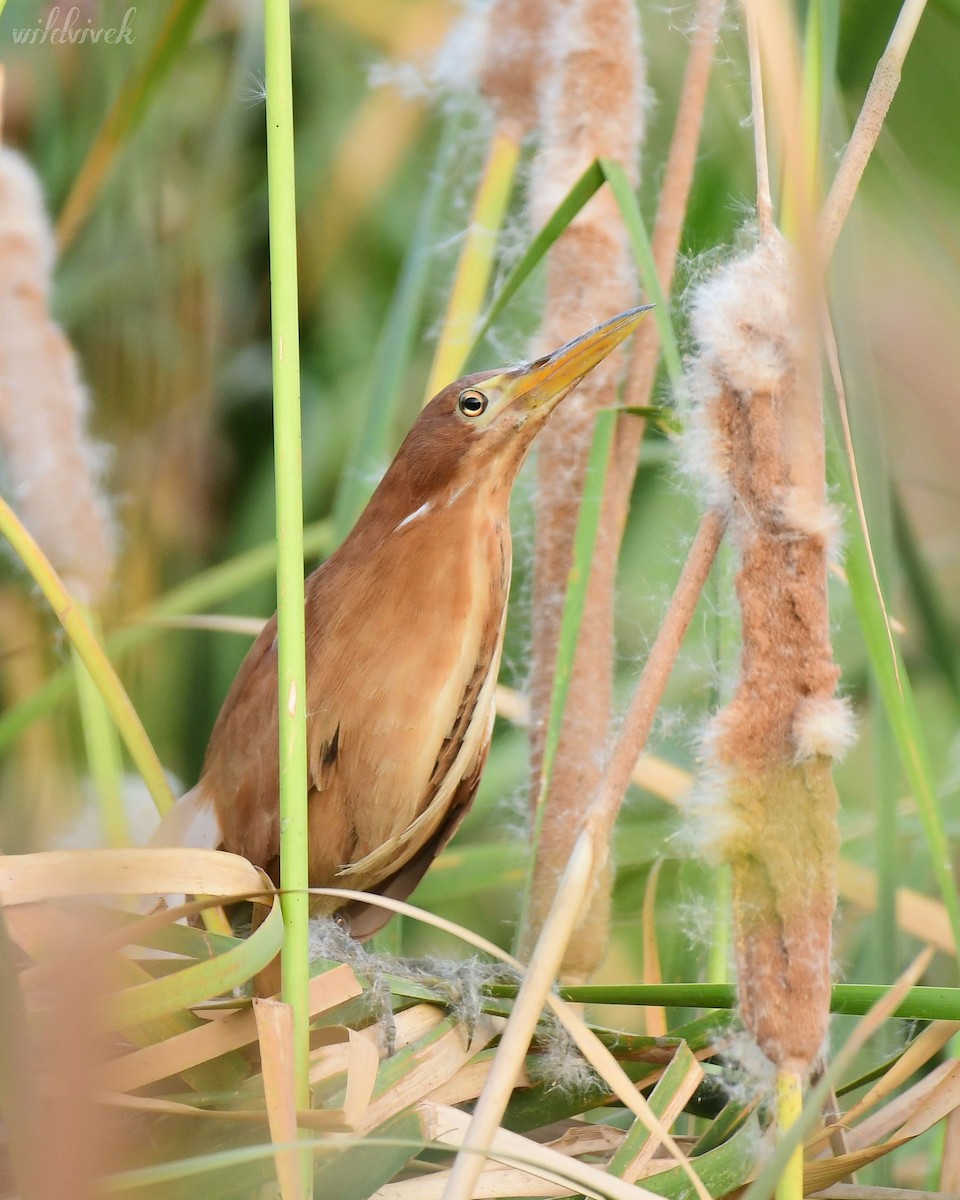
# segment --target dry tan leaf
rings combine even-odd
[[[944,1141],[944,1151],[941,1166],[939,1183],[941,1191],[960,1196],[960,1108],[952,1112],[947,1119]]]
[[[188,1068],[249,1044],[257,1040],[257,1028],[254,1013],[249,1009],[226,1015],[159,1043],[137,1050],[105,1065],[102,1081],[105,1088],[117,1091],[131,1091],[163,1078],[178,1074]],[[360,994],[362,990],[351,968],[343,965],[310,979],[309,1010],[312,1018]]]
[[[363,1114],[358,1125],[359,1132],[368,1132],[392,1116],[422,1099],[450,1078],[495,1036],[499,1029],[499,1023],[495,1024],[484,1017],[478,1021],[470,1038],[461,1024],[455,1023],[436,1040],[426,1046],[415,1065],[388,1091],[376,1098]]]
[[[472,1200],[499,1200],[504,1197],[513,1200],[553,1200],[553,1198],[575,1196],[578,1190],[558,1184],[549,1183],[521,1170],[489,1165],[482,1171],[472,1194]],[[449,1170],[432,1175],[421,1176],[385,1185],[373,1195],[372,1200],[442,1200],[449,1177]]]
[[[357,1031],[345,1026],[328,1026],[312,1034],[310,1081],[313,1085],[344,1072],[347,1077],[343,1103],[339,1109],[313,1109],[307,1124],[314,1129],[351,1132],[357,1129],[370,1104],[376,1082],[380,1061],[375,1030]]]
[[[470,1060],[451,1078],[428,1094],[425,1099],[437,1104],[457,1104],[474,1099],[479,1095],[494,1061],[491,1054]],[[515,1087],[528,1087],[532,1083],[524,1066],[517,1078]]]
[[[817,1191],[840,1181],[855,1171],[868,1165],[908,1142],[911,1139],[897,1139],[878,1146],[867,1147],[841,1156],[804,1163],[804,1194]]]
[[[292,1007],[278,1000],[253,998],[253,1010],[259,1039],[263,1086],[271,1140],[275,1145],[296,1142],[298,1138],[296,1091],[294,1064],[294,1016]],[[281,1200],[305,1200],[305,1192],[302,1155],[296,1150],[276,1150],[274,1158]]]
[[[953,1060],[952,1070],[946,1073],[933,1090],[917,1107],[911,1116],[899,1131],[898,1138],[912,1138],[918,1136],[956,1110],[960,1104],[960,1060]]]
[[[909,888],[898,887],[895,898],[897,923],[901,929],[949,954],[956,955],[956,949],[948,915],[944,905]],[[877,911],[878,884],[876,872],[843,857],[838,862],[837,882],[839,895],[845,900],[869,912]]]
[[[262,877],[247,859],[223,851],[171,848],[54,851],[12,856],[0,856],[0,902],[7,906],[90,895],[126,895],[178,893],[230,897],[262,892]]]
[[[563,1187],[574,1187],[587,1196],[615,1200],[655,1200],[655,1194],[608,1174],[599,1168],[568,1157],[518,1134],[499,1128],[495,1133],[490,1150],[490,1157],[509,1166],[522,1165],[524,1172]],[[469,1115],[451,1107],[421,1104],[419,1108],[425,1136],[447,1145],[461,1147],[467,1138],[470,1121]]]
[[[446,1019],[446,1013],[434,1004],[421,1003],[413,1006],[395,1015],[393,1043],[395,1051],[411,1045],[427,1035]]]
[[[956,1059],[938,1065],[909,1089],[891,1100],[877,1112],[847,1132],[847,1143],[850,1150],[855,1151],[876,1143],[900,1127],[915,1109],[939,1084],[952,1067]]]
[[[939,1052],[960,1029],[960,1022],[935,1021],[926,1027],[867,1093],[844,1116],[844,1125],[853,1125],[862,1114],[868,1111],[898,1088]]]
[[[622,1143],[625,1137],[625,1131],[612,1126],[584,1123],[570,1128],[559,1137],[543,1144],[558,1152],[572,1156],[580,1156],[586,1154],[608,1154],[616,1150]]]

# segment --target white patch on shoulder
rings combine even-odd
[[[427,513],[431,507],[429,500],[406,517],[395,527],[394,532],[398,532],[403,528]]]

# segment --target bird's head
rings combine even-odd
[[[468,375],[443,389],[429,402],[410,431],[383,483],[403,484],[425,502],[442,491],[453,492],[476,480],[491,478],[510,487],[535,435],[566,395],[635,329],[649,305],[622,312],[544,357],[511,368]]]

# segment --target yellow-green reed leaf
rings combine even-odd
[[[205,959],[233,948],[240,939],[232,935],[225,935],[179,923],[169,924],[146,931],[142,928],[142,918],[132,913],[110,908],[97,908],[95,915],[97,927],[118,937],[128,933],[122,944],[161,950],[193,959]]]
[[[96,685],[117,727],[161,814],[167,812],[175,801],[162,766],[137,714],[112,665],[77,603],[67,590],[42,550],[5,501],[0,496],[0,531],[7,539],[46,598]]]
[[[489,151],[478,186],[465,240],[460,255],[426,391],[425,403],[462,373],[473,341],[473,332],[480,314],[494,264],[497,238],[511,196],[520,150],[519,140],[501,127],[495,127]]]
[[[275,957],[283,943],[284,928],[279,896],[274,898],[270,913],[261,925],[233,949],[172,974],[109,995],[104,998],[104,1020],[108,1028],[125,1028],[152,1020],[170,1013],[192,1008],[204,1001],[228,992],[249,980]]]
[[[553,214],[534,238],[512,270],[491,304],[474,337],[470,352],[466,357],[467,362],[474,357],[487,331],[560,235],[589,200],[603,184],[604,176],[598,163],[594,161],[575,183]]]
[[[57,224],[57,240],[61,251],[70,244],[85,221],[95,200],[126,141],[142,119],[151,99],[169,72],[182,48],[186,44],[207,0],[171,0],[155,41],[145,61],[131,72],[106,115],[65,202]]]
[[[632,186],[621,163],[603,157],[599,162],[599,167],[617,203],[627,231],[641,277],[642,286],[648,300],[655,305],[652,316],[656,322],[668,376],[675,393],[681,388],[683,371],[679,348],[670,313],[669,303],[661,288],[648,233]]]
[[[192,1090],[201,1093],[234,1090],[250,1074],[249,1063],[240,1052],[234,1051],[206,1061],[198,1062],[167,1074],[178,1074]],[[167,1013],[127,1029],[127,1037],[139,1049],[164,1045],[168,1040],[205,1027],[210,1023],[200,1019],[192,1012],[185,1009]],[[127,990],[152,982],[152,977],[137,963],[121,955],[114,955],[106,965],[110,987]]]
[[[198,612],[218,604],[273,573],[276,569],[277,553],[276,540],[272,540],[211,568],[175,588],[130,618],[134,623],[111,633],[106,639],[105,648],[112,658],[146,642],[163,632],[162,628],[148,623],[152,618]],[[67,666],[54,673],[46,683],[30,696],[0,716],[0,755],[31,725],[71,694],[76,681],[73,671]],[[333,527],[329,519],[307,526],[304,531],[304,556],[328,553],[333,544]]]

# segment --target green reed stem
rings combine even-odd
[[[280,852],[284,940],[281,960],[283,996],[294,1012],[294,1071],[298,1107],[309,1107],[308,906],[307,825],[306,694],[301,437],[295,183],[290,17],[288,0],[264,0],[268,191],[274,400],[274,421],[278,562],[277,566],[280,765]]]

